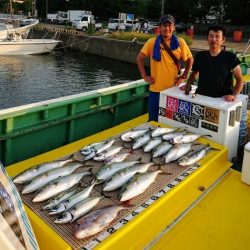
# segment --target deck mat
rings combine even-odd
[[[187,170],[190,166],[182,167],[175,162],[161,165],[161,168],[164,174],[158,174],[158,175],[155,181],[145,192],[131,200],[131,203],[134,207],[122,211],[119,215],[105,230],[115,224],[146,201],[153,195],[165,187],[177,177]],[[46,202],[34,203],[31,201],[35,194],[27,194],[25,195],[21,195],[23,201],[33,211],[65,240],[72,248],[77,250],[83,247],[97,237],[101,232],[96,235],[91,236],[81,240],[76,239],[73,235],[73,226],[74,222],[70,224],[55,224],[54,220],[56,216],[50,216],[47,211],[41,209]],[[139,160],[143,163],[147,163],[151,161],[151,153],[144,153],[142,149],[138,149],[133,151],[131,149],[132,144],[122,142],[119,135],[118,135],[108,139],[116,139],[114,146],[125,146],[120,153],[130,153],[125,161],[130,161]],[[119,196],[119,190],[105,193],[112,197],[108,198],[102,198],[98,205],[91,210],[92,211],[108,205],[118,205],[119,203],[118,194]],[[94,174],[103,164],[103,162],[98,162],[92,160],[85,162],[84,167],[79,168],[74,172],[83,172],[91,169]],[[101,192],[103,184],[96,185],[92,191],[90,196],[101,196]],[[82,186],[88,186],[93,178],[86,175],[81,181]],[[154,162],[158,164],[150,167],[150,171],[159,169],[160,158],[155,158]],[[80,151],[76,151],[73,156],[75,160],[82,160],[84,159]],[[149,123],[145,123],[136,127],[136,129],[149,127],[156,128]],[[200,145],[191,146],[195,149],[205,146],[200,144]],[[22,185],[17,185],[19,192],[22,190]],[[65,159],[71,157],[73,155],[60,158],[61,159]]]

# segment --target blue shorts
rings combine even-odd
[[[158,122],[159,105],[159,101],[160,93],[153,92],[149,92],[149,103],[148,101],[149,107],[148,106],[149,114],[149,120],[147,121],[154,121]]]

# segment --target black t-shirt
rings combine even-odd
[[[192,71],[198,71],[199,73],[198,87],[196,93],[212,97],[221,97],[225,95],[233,93],[233,84],[232,71],[236,66],[240,64],[240,62],[236,55],[228,51],[222,51],[216,56],[211,56],[209,51],[201,51],[195,56],[194,63],[192,67]]]

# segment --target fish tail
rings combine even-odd
[[[105,197],[106,198],[112,198],[112,196],[109,196],[103,192],[105,192],[103,189],[101,192],[101,196]]]
[[[126,208],[131,208],[136,206],[133,204],[131,204],[131,199],[129,200],[127,200],[120,203],[120,204]]]
[[[122,147],[126,149],[131,149],[131,145],[128,145],[128,142],[123,142]]]

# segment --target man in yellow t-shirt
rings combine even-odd
[[[145,44],[141,50],[137,57],[137,62],[138,66],[141,76],[144,80],[150,84],[149,103],[149,121],[158,121],[159,97],[159,92],[178,84],[186,79],[191,68],[192,67],[193,59],[192,55],[185,41],[181,38],[177,38],[173,33],[175,29],[175,18],[171,15],[168,14],[161,17],[160,22],[160,35],[154,38],[150,38]],[[182,75],[178,77],[178,68],[176,64],[168,52],[164,48],[162,40],[164,40],[166,45],[168,46],[179,62],[181,60],[185,62],[185,69]],[[144,61],[146,57],[150,57],[150,64],[151,76],[147,75],[144,65]]]

